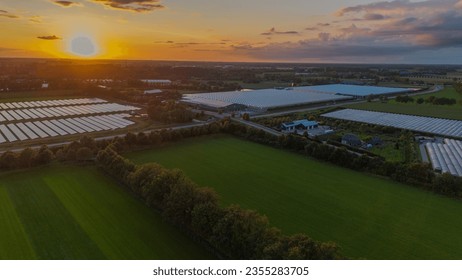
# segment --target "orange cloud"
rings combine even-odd
[[[54,3],[58,5],[64,7],[79,6],[83,5],[81,3],[70,1],[62,1],[58,0],[60,1],[51,1]]]
[[[52,36],[39,36],[36,38],[43,40],[61,40],[63,39],[55,35],[50,35]]]

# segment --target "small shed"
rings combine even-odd
[[[159,94],[163,92],[162,90],[158,89],[154,89],[150,90],[146,90],[145,89],[144,94]]]

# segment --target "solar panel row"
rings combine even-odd
[[[11,121],[15,121],[35,119],[50,118],[68,116],[86,115],[91,114],[96,114],[128,111],[139,110],[139,108],[132,106],[123,105],[114,103],[102,103],[104,104],[81,105],[58,107],[33,108],[25,109],[8,110],[4,111],[0,111],[0,122]]]
[[[462,121],[418,116],[387,113],[350,109],[345,109],[321,115],[324,117],[339,119],[391,127],[438,135],[462,138]]]
[[[58,106],[62,106],[82,104],[106,103],[107,101],[102,99],[96,98],[81,98],[77,99],[66,99],[54,100],[38,101],[18,102],[4,103],[0,103],[0,108],[5,110],[10,109],[30,108],[35,107],[43,107]]]
[[[11,123],[6,125],[2,124],[0,126],[0,143],[22,141],[32,139],[52,137],[77,134],[89,132],[112,130],[124,128],[135,123],[123,118],[127,116],[126,114],[110,114],[112,115],[97,116],[81,117],[29,122]]]
[[[455,176],[462,176],[462,142],[451,139],[445,139],[444,144],[440,143],[427,143],[426,148],[432,165],[434,169],[443,173],[449,173]]]

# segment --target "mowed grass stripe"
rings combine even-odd
[[[146,207],[113,180],[102,173],[95,167],[59,166],[50,166],[0,175],[0,211],[0,245],[5,244],[12,247],[0,247],[0,256],[4,259],[171,259],[214,259],[214,255],[210,253],[176,228],[163,221],[159,214]],[[24,231],[21,237],[21,224]]]
[[[0,188],[0,259],[34,259],[36,258],[34,250],[22,224],[9,197],[8,193],[5,188]]]
[[[125,191],[112,180],[101,174],[94,168],[77,168],[70,172],[69,168],[58,168],[59,175],[48,173],[44,174],[44,181],[55,193],[67,208],[73,217],[96,243],[108,259],[193,259],[214,258],[211,254],[206,253],[204,249],[189,240],[175,228],[166,224],[159,215],[151,211]]]
[[[8,187],[8,193],[15,206],[16,211],[24,226],[29,239],[33,245],[35,251],[38,258],[43,259],[101,259],[105,257],[93,241],[82,229],[69,213],[58,198],[46,185],[41,178],[17,178],[24,176],[20,174],[15,174],[7,177],[15,182],[14,187]]]
[[[180,168],[198,184],[214,188],[221,196],[224,204],[237,203],[246,208],[255,209],[269,217],[271,223],[289,233],[304,232],[316,239],[335,241],[341,246],[347,256],[355,258],[382,259],[462,259],[462,240],[460,236],[462,229],[462,202],[449,199],[405,185],[324,163],[301,156],[261,145],[225,136],[216,137],[189,139],[157,149],[132,153],[127,156],[138,163],[155,161],[169,168]]]

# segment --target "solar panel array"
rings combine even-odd
[[[443,173],[449,173],[455,176],[462,176],[462,142],[451,139],[444,139],[444,143],[427,143],[426,147],[433,169],[440,171]]]
[[[130,115],[123,112],[138,110],[141,108],[113,103],[109,103],[105,100],[97,98],[81,98],[77,99],[66,99],[22,102],[0,103],[0,143],[7,143],[37,139],[70,135],[93,132],[114,130],[124,128],[135,123],[125,118],[130,117]]]
[[[47,120],[28,122],[22,122],[6,124],[0,124],[0,143],[12,142],[28,140],[77,134],[82,133],[101,131],[106,131],[124,128],[130,125],[134,124],[134,122],[126,119],[127,114],[110,114],[108,115],[102,115],[83,117],[79,117],[60,119]]]
[[[388,113],[370,111],[351,109],[345,109],[321,115],[324,117],[332,118],[365,123],[377,125],[386,126],[409,130],[443,136],[451,137],[462,138],[462,121],[436,118]]]
[[[0,110],[0,122],[6,122],[36,119],[50,118],[81,115],[98,114],[120,112],[136,110],[139,110],[139,108],[132,106],[123,105],[115,103],[103,103],[101,104],[77,105],[67,106],[49,107],[7,110]]]
[[[73,105],[82,104],[87,104],[106,103],[107,101],[102,99],[96,98],[81,98],[77,99],[70,99],[50,100],[38,101],[16,102],[4,103],[0,103],[0,108],[5,110],[10,109],[31,108],[36,107],[59,106]]]

